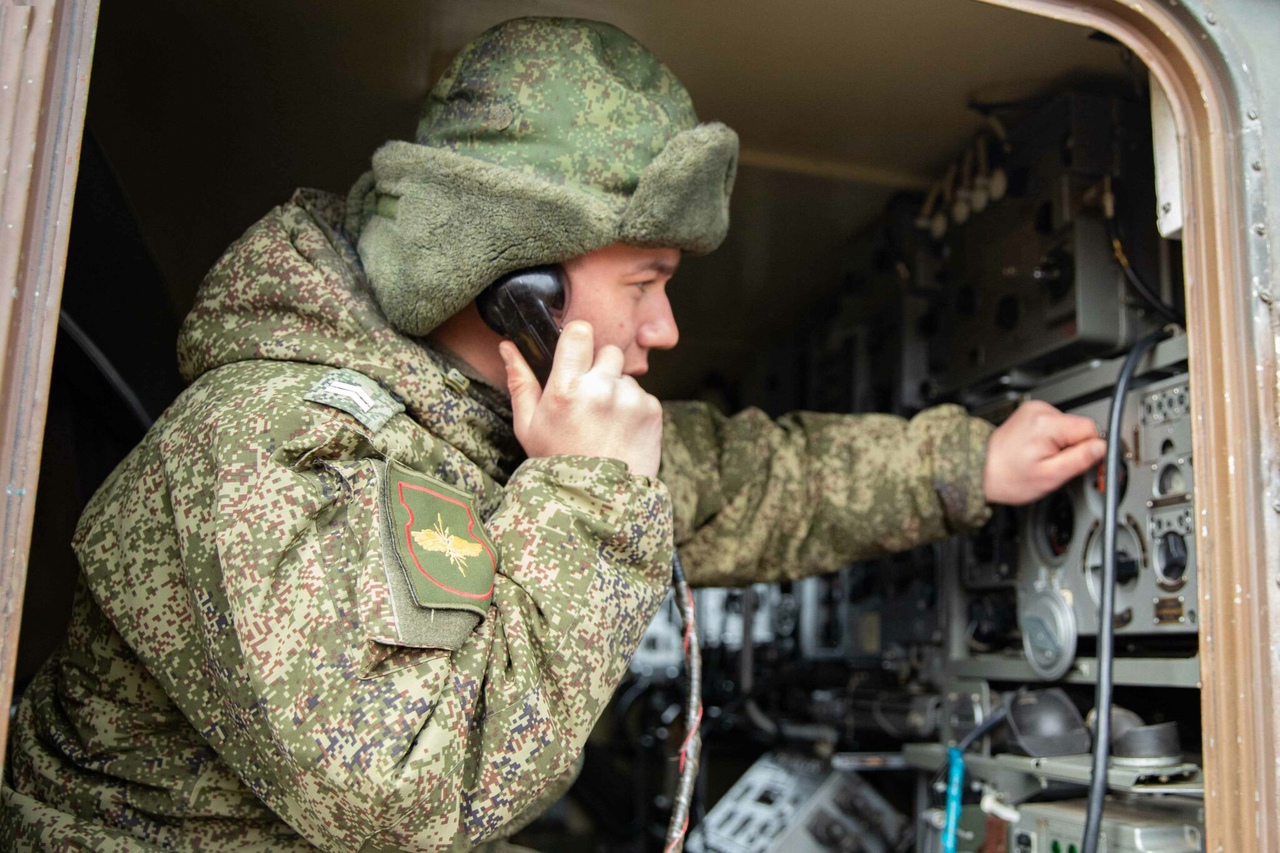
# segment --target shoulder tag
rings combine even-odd
[[[354,370],[339,368],[329,372],[304,396],[305,400],[338,409],[351,415],[372,431],[377,432],[394,416],[405,411],[404,405],[376,381]]]
[[[495,549],[484,529],[471,495],[435,479],[389,462],[385,464],[381,499],[389,561],[396,563],[417,607],[436,609],[467,610],[484,617],[492,600],[497,559]]]

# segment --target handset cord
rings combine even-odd
[[[690,807],[698,772],[701,739],[699,730],[703,711],[701,698],[702,678],[700,649],[695,617],[694,598],[685,576],[679,553],[673,550],[672,569],[675,601],[683,622],[683,644],[687,682],[687,695],[685,705],[685,736],[679,753],[679,775],[666,837],[665,853],[678,853],[682,852],[690,816]]]
[[[1103,561],[1100,581],[1099,632],[1097,651],[1097,677],[1095,699],[1095,731],[1093,759],[1081,853],[1097,853],[1107,781],[1113,677],[1117,521],[1119,496],[1118,486],[1123,406],[1130,382],[1143,355],[1156,344],[1171,336],[1172,332],[1167,328],[1148,335],[1137,342],[1127,355],[1117,379],[1109,412],[1104,478]]]

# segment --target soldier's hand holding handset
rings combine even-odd
[[[1106,442],[1099,437],[1096,424],[1090,418],[1064,413],[1047,403],[1032,401],[1023,404],[990,435],[984,472],[984,491],[988,502],[1015,505],[1027,504],[1039,499],[1100,462],[1106,452]]]
[[[656,476],[660,462],[663,418],[661,405],[655,397],[645,392],[633,377],[623,373],[624,357],[620,348],[608,344],[595,353],[593,328],[589,322],[577,320],[566,323],[557,346],[553,366],[545,388],[541,386],[514,344],[507,340],[500,343],[511,397],[515,435],[530,458],[564,454],[607,457],[624,461],[633,474]]]

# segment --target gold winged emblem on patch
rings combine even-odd
[[[417,530],[412,533],[413,540],[426,551],[443,553],[465,578],[465,562],[467,558],[480,555],[483,549],[482,544],[453,535],[450,530],[444,527],[441,515],[438,512],[436,526],[432,529]]]

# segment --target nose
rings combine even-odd
[[[650,349],[668,350],[675,347],[679,338],[679,332],[669,300],[665,292],[661,292],[652,296],[645,318],[640,325],[637,335],[637,342],[643,347]]]

